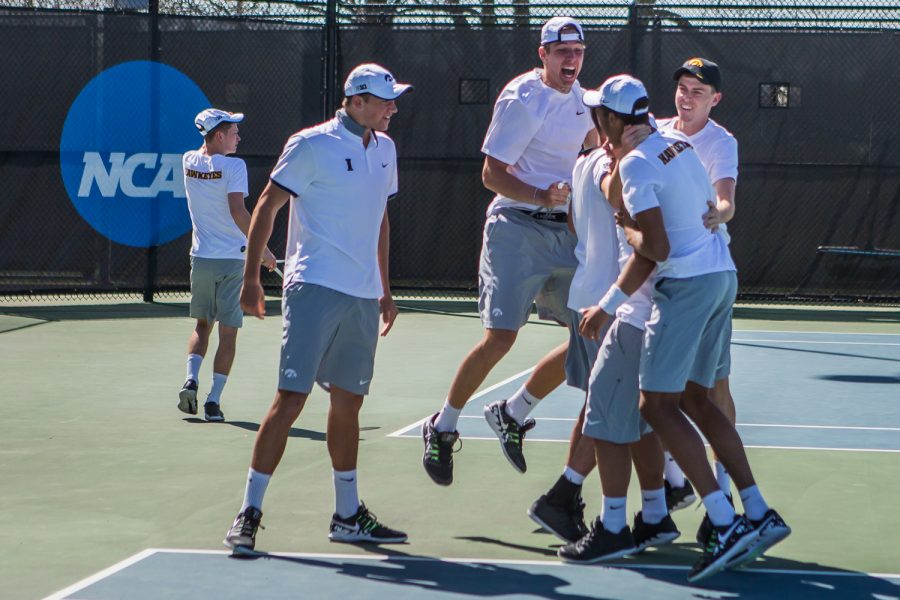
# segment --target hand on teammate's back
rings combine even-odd
[[[598,340],[600,332],[610,317],[600,306],[595,306],[588,309],[581,309],[582,319],[579,325],[579,334],[583,337],[590,340]]]
[[[707,201],[707,205],[709,209],[703,216],[704,226],[711,230],[712,234],[718,231],[718,225],[725,223],[716,204],[708,199]]]
[[[539,201],[540,205],[549,208],[560,207],[566,205],[571,192],[571,188],[567,182],[557,182],[552,184],[545,190],[540,190],[536,196]]]

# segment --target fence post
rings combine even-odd
[[[150,105],[151,141],[151,150],[159,152],[159,116],[158,112],[160,91],[158,77],[158,72],[154,67],[151,71],[150,89],[151,93]],[[143,302],[153,302],[156,284],[158,261],[158,245],[154,243],[148,247],[146,255],[146,268],[143,295]],[[150,42],[149,57],[151,62],[157,63],[160,55],[159,8],[159,0],[149,0],[149,26]],[[151,220],[159,218],[159,207],[158,202],[153,202],[151,212]]]
[[[629,5],[628,14],[628,65],[629,73],[636,74],[638,69],[638,57],[641,34],[641,28],[640,17],[641,9],[636,0]]]
[[[338,0],[327,0],[324,39],[324,52],[325,60],[323,81],[324,85],[323,106],[323,121],[330,118],[337,104],[338,72],[337,57],[337,8]]]

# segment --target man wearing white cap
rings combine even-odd
[[[748,562],[791,533],[777,512],[769,508],[755,482],[740,437],[727,417],[710,401],[710,392],[728,337],[727,333],[737,286],[735,269],[724,234],[706,229],[702,218],[715,194],[705,169],[688,140],[664,137],[655,131],[622,159],[619,166],[625,209],[623,224],[634,252],[617,280],[594,309],[585,315],[581,331],[587,338],[596,337],[601,326],[635,293],[656,265],[652,297],[654,306],[644,334],[639,375],[641,414],[666,445],[699,491],[715,531],[687,579],[695,582],[721,570]],[[618,75],[607,80],[598,91],[585,93],[585,104],[598,108],[596,119],[614,147],[620,141],[624,127],[647,114],[650,104],[643,83],[627,75]],[[706,459],[704,444],[685,416],[695,423],[733,476],[747,515],[739,517],[720,489]]]
[[[458,436],[456,429],[461,410],[500,359],[511,349],[536,300],[541,315],[567,321],[566,297],[577,262],[574,254],[575,240],[566,223],[572,171],[582,145],[597,145],[590,117],[581,100],[583,93],[577,79],[582,66],[585,48],[581,24],[569,17],[553,17],[543,26],[538,54],[543,66],[518,76],[506,85],[495,103],[493,117],[482,146],[485,159],[482,174],[484,185],[496,194],[487,211],[479,271],[479,308],[485,334],[460,364],[442,409],[423,424],[424,453],[422,462],[429,477],[440,485],[449,485],[453,478],[452,448]],[[516,471],[526,472],[522,440],[535,421],[526,418],[537,402],[565,380],[564,366],[567,344],[563,343],[540,361],[529,381],[512,398],[485,407],[485,418],[498,437],[504,454]]]
[[[359,435],[358,414],[372,378],[380,317],[383,322],[380,335],[387,335],[397,315],[388,281],[389,227],[386,203],[398,190],[395,142],[384,133],[397,109],[395,100],[412,87],[398,83],[388,71],[377,64],[363,64],[352,70],[345,83],[343,105],[333,119],[294,134],[288,140],[255,209],[249,235],[248,262],[259,257],[270,236],[276,214],[289,201],[290,211],[282,306],[283,329],[278,387],[272,406],[259,427],[241,509],[223,543],[237,554],[253,552],[266,487],[284,452],[291,426],[299,415],[315,382],[330,393],[330,404],[327,425],[327,444],[333,471],[335,505],[328,538],[336,542],[402,543],[407,534],[383,526],[358,498],[356,471]],[[240,305],[248,313],[263,319],[265,310],[258,269],[245,269]]]
[[[183,155],[184,185],[192,224],[190,316],[197,320],[189,340],[186,380],[179,394],[178,408],[187,414],[196,415],[199,372],[214,324],[218,321],[219,340],[213,366],[212,384],[204,406],[205,420],[210,421],[224,421],[224,415],[220,408],[220,398],[235,357],[237,333],[242,324],[243,313],[238,302],[250,219],[244,200],[248,194],[247,171],[243,160],[228,156],[236,152],[239,141],[238,125],[245,115],[211,108],[196,115],[195,125],[205,141],[202,146]],[[266,248],[260,260],[269,270],[275,267],[275,256]]]

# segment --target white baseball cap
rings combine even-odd
[[[647,91],[641,81],[629,75],[621,74],[607,79],[598,90],[590,90],[585,93],[583,99],[584,104],[592,108],[602,106],[616,113],[633,116],[639,116],[649,112],[649,101]]]
[[[216,127],[224,122],[236,123],[241,122],[244,118],[244,114],[240,113],[231,113],[218,109],[210,108],[204,110],[197,115],[194,122],[201,135],[205,136]]]
[[[570,17],[558,16],[550,19],[543,25],[541,32],[541,45],[559,42],[576,41],[584,43],[584,37],[581,25],[574,19]],[[567,28],[574,28],[576,31],[560,31]]]
[[[361,94],[370,94],[384,100],[394,100],[404,93],[413,89],[413,86],[396,82],[392,74],[387,70],[379,65],[372,63],[366,63],[355,67],[348,76],[344,84],[344,94],[348,97]]]

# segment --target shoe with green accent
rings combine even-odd
[[[437,413],[423,423],[422,430],[424,445],[423,465],[426,472],[433,481],[439,485],[448,486],[453,482],[453,460],[454,446],[460,435],[457,431],[449,432],[439,432],[435,430],[434,423],[438,415]]]
[[[328,536],[331,541],[349,543],[402,543],[407,541],[408,537],[406,533],[392,529],[379,522],[375,515],[368,510],[364,503],[360,503],[357,513],[345,519],[336,514],[333,515]]]
[[[525,434],[535,427],[535,421],[527,418],[521,425],[506,412],[507,401],[503,400],[484,406],[484,418],[500,441],[501,449],[510,464],[520,473],[526,473],[527,467],[523,451]]]

